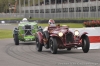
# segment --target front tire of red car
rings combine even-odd
[[[57,50],[58,46],[57,43],[56,38],[52,38],[52,36],[49,41],[50,49],[52,54],[57,54]]]
[[[90,43],[89,39],[87,35],[85,35],[84,37],[83,35],[82,42],[82,49],[84,53],[87,53],[88,52],[90,47]]]
[[[19,45],[19,40],[18,35],[14,35],[14,39],[15,45]]]
[[[39,52],[43,51],[42,50],[42,43],[41,45],[38,38],[36,38],[36,50]]]

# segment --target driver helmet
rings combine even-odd
[[[49,19],[48,24],[51,26],[55,26],[55,21],[53,19]]]
[[[22,21],[24,22],[28,22],[27,18],[23,18]]]

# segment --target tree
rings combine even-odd
[[[8,12],[9,9],[9,5],[15,5],[15,0],[0,0],[0,13],[5,12],[6,13]],[[21,1],[21,6],[24,6],[24,0],[20,0]],[[30,5],[32,6],[33,5],[33,0],[30,0]],[[25,4],[26,6],[28,6],[28,0],[25,0],[26,1]],[[37,4],[38,3],[38,0],[35,0],[35,4]],[[40,0],[40,2],[44,0]],[[18,0],[19,1],[19,0]],[[10,4],[9,4],[10,3]]]

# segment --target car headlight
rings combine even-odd
[[[77,37],[79,35],[79,31],[77,30],[75,30],[74,33]]]
[[[60,32],[57,34],[61,37],[64,35],[62,34],[64,33]]]

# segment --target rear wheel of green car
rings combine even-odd
[[[40,44],[39,40],[36,36],[36,50],[39,52],[43,51],[42,50],[42,46],[43,48],[42,44]]]
[[[19,40],[18,35],[14,35],[14,39],[15,45],[19,45]]]

